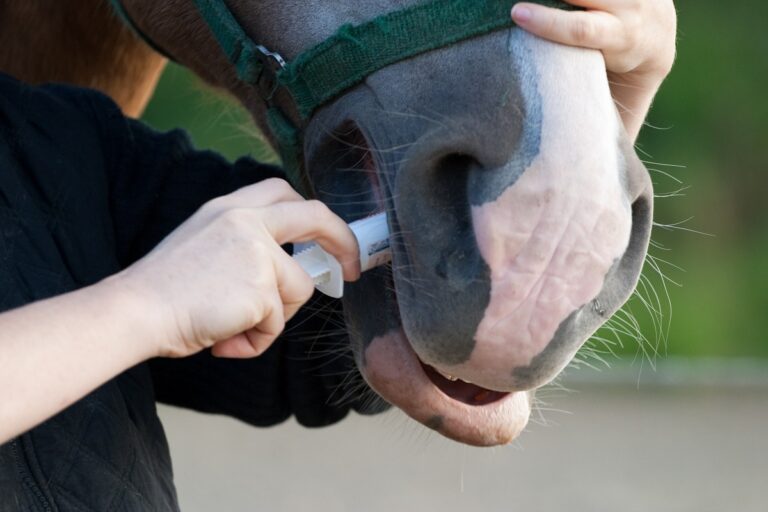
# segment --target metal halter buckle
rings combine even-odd
[[[261,71],[255,81],[254,84],[265,101],[270,102],[273,98],[275,93],[279,87],[278,73],[286,67],[286,62],[280,54],[272,51],[261,45],[255,45],[256,53],[257,58],[261,64]]]

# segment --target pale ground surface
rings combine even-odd
[[[230,420],[168,408],[161,408],[173,454],[183,512],[301,511],[404,511],[545,511],[590,512],[615,511],[768,512],[768,386],[739,383],[729,386],[689,387],[669,384],[664,377],[638,388],[619,378],[612,384],[597,382],[615,379],[608,373],[596,379],[572,379],[568,384],[575,392],[547,391],[548,407],[569,412],[544,412],[548,425],[531,425],[515,446],[487,450],[465,447],[442,439],[395,412],[372,418],[352,416],[337,426],[311,432],[292,423],[261,431]]]

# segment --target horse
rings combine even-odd
[[[511,443],[527,425],[535,390],[555,379],[593,332],[616,312],[634,291],[647,253],[653,215],[653,191],[649,175],[624,131],[611,95],[601,53],[546,42],[510,25],[442,45],[383,64],[303,115],[291,94],[268,79],[266,97],[259,82],[245,80],[211,23],[193,0],[121,0],[117,14],[108,0],[80,0],[74,2],[0,2],[0,41],[26,50],[0,56],[1,68],[32,82],[50,78],[98,88],[114,98],[127,115],[139,115],[153,91],[168,55],[210,84],[238,98],[274,145],[285,145],[270,115],[277,109],[283,121],[302,120],[297,152],[302,186],[349,222],[386,211],[391,234],[393,264],[368,272],[355,284],[347,284],[343,303],[350,342],[360,374],[377,394],[419,422],[449,438],[472,445],[487,446]],[[427,5],[423,0],[339,0],[332,2],[213,0],[209,4],[224,7],[247,37],[258,43],[262,64],[279,68],[332,37],[357,45],[355,28]],[[321,72],[334,74],[333,61]]]

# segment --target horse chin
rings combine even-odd
[[[508,444],[520,434],[528,422],[530,411],[531,392],[498,392],[456,379],[449,379],[433,368],[423,363],[413,350],[403,330],[399,329],[375,338],[365,349],[362,373],[369,385],[387,401],[398,407],[415,420],[451,439],[474,446],[492,446]]]

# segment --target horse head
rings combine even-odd
[[[460,41],[381,67],[313,112],[303,127],[304,169],[313,193],[349,222],[385,210],[392,235],[393,265],[366,273],[359,282],[347,286],[344,308],[359,370],[373,389],[413,418],[449,437],[469,444],[490,445],[511,442],[527,423],[533,390],[551,381],[569,362],[588,337],[624,303],[636,285],[649,243],[653,196],[649,176],[625,134],[609,90],[604,63],[599,52],[566,47],[541,40],[517,28],[509,27]],[[123,0],[125,11],[155,44],[213,84],[236,95],[271,138],[264,98],[240,78],[192,0]],[[290,60],[336,33],[341,25],[365,23],[384,14],[424,2],[415,0],[309,2],[226,0],[241,28],[254,40]],[[272,101],[293,117],[296,111],[290,96],[279,90]]]

